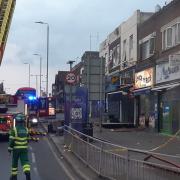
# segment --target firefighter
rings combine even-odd
[[[23,172],[24,172],[26,176],[26,180],[31,180],[30,173],[30,166],[28,158],[28,143],[29,135],[28,130],[25,125],[26,121],[26,119],[24,115],[22,114],[17,114],[15,117],[15,127],[12,128],[10,132],[9,139],[9,143],[8,152],[11,153],[12,151],[12,164],[11,175],[10,180],[17,180],[18,168],[18,160],[20,159],[22,167],[23,167]]]

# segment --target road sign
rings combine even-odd
[[[73,73],[71,72],[67,74],[66,77],[66,81],[71,84],[74,83],[75,83],[76,79],[76,75]]]
[[[75,120],[78,119],[82,119],[82,108],[72,108],[71,111],[71,118]]]

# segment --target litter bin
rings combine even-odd
[[[54,132],[52,123],[48,124],[48,133],[53,133]]]
[[[58,127],[57,128],[57,133],[59,136],[63,136],[64,134],[64,126],[60,126]]]
[[[93,127],[92,123],[86,123],[84,124],[83,125],[83,133],[89,136],[93,137]],[[94,140],[90,139],[88,140],[91,142]],[[85,140],[87,139],[86,137]]]

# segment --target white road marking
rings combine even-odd
[[[32,152],[33,149],[32,146],[29,146],[29,148]]]
[[[34,180],[41,180],[41,179],[39,175],[37,167],[35,167],[37,166],[33,167],[33,170],[35,175],[34,179],[35,178]]]
[[[33,167],[34,172],[37,173],[38,173],[37,167]]]
[[[36,178],[33,180],[41,180],[38,170],[36,166],[36,160],[35,153],[34,152],[31,152],[32,160],[32,166],[31,166],[34,172],[35,176],[34,178]],[[31,146],[29,146],[29,149],[32,151],[33,151],[33,147]]]
[[[35,165],[36,161],[35,154],[32,152],[32,163],[34,163]]]

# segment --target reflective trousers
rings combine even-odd
[[[11,176],[14,177],[12,176],[17,176],[18,172],[18,163],[19,159],[20,159],[22,167],[23,167],[23,172],[26,174],[30,174],[30,166],[28,158],[28,150],[26,149],[14,149],[12,152],[12,163]]]

